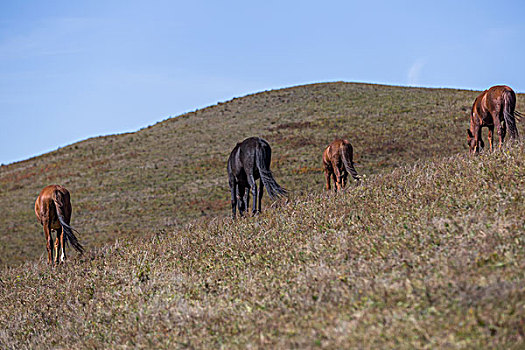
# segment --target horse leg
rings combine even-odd
[[[250,197],[250,190],[248,189],[247,188],[244,197],[244,211],[248,212],[247,211],[249,207]]]
[[[494,126],[489,126],[488,129],[488,136],[489,146],[491,153],[493,150],[493,136]]]
[[[329,169],[325,168],[324,173],[325,171],[326,183],[326,189],[328,192],[331,188],[330,181],[330,179],[332,175]]]
[[[238,205],[239,215],[242,216],[243,216],[245,211],[246,211],[246,204],[245,199],[246,201],[245,192],[245,187],[239,184],[238,187],[238,197],[239,197],[238,201]]]
[[[56,230],[56,235],[54,249],[55,247],[55,252],[54,261],[55,265],[58,265],[59,263],[59,259],[60,253],[59,255],[60,249],[60,234],[59,230]]]
[[[46,241],[46,246],[48,254],[48,263],[51,264],[52,264],[53,259],[52,250],[52,242],[51,231],[49,226],[47,222],[44,222],[44,230]]]
[[[481,129],[480,125],[475,128],[475,134],[474,132],[475,140],[475,152],[473,153],[479,153],[480,151],[480,142],[482,142]]]
[[[334,167],[335,174],[336,180],[336,185],[338,191],[342,190],[342,177],[340,169],[338,167]]]
[[[494,119],[494,126],[497,132],[499,139],[499,148],[501,148],[503,141],[502,130],[502,126],[499,118],[499,114],[492,114],[497,116]]]
[[[250,186],[253,198],[252,213],[254,214],[256,213],[257,195],[257,186],[254,178],[252,174],[251,173],[248,177],[248,181]]]
[[[263,194],[264,194],[264,186],[261,178],[259,186],[258,199],[258,212],[260,213],[262,210],[262,206],[261,206]]]
[[[344,170],[342,177],[342,184],[343,188],[345,188],[347,184],[348,173],[345,171]]]
[[[232,215],[232,219],[235,219],[236,215],[237,199],[237,192],[236,194],[237,188],[237,183],[234,181],[230,180],[231,194],[231,201]]]
[[[60,233],[60,244],[61,250],[60,263],[64,263],[66,259],[65,247],[64,243],[64,232],[63,228],[61,228]]]

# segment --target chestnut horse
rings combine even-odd
[[[521,113],[515,110],[516,100],[516,96],[513,90],[507,86],[501,85],[499,86],[494,86],[483,92],[476,98],[471,110],[470,123],[470,127],[467,131],[467,140],[470,153],[477,153],[484,144],[482,139],[481,128],[486,127],[489,129],[488,134],[489,145],[491,152],[493,149],[493,133],[495,127],[499,138],[499,146],[501,149],[507,130],[508,130],[512,139],[517,139],[519,135],[516,125],[516,120],[520,119]]]
[[[346,186],[348,174],[349,172],[355,180],[359,181],[360,179],[354,167],[353,156],[353,148],[349,141],[345,139],[336,139],[323,151],[323,165],[326,178],[326,189],[330,191],[330,179],[333,178],[334,184],[334,191],[340,190]]]
[[[261,138],[255,137],[250,137],[235,146],[230,155],[228,160],[227,167],[231,197],[232,216],[235,220],[236,208],[238,205],[239,213],[242,216],[249,206],[249,190],[251,189],[253,200],[253,204],[252,213],[260,212],[264,188],[265,186],[269,196],[273,199],[286,194],[288,192],[276,182],[270,169],[271,157],[271,148],[267,141]],[[255,181],[260,178],[259,190]]]
[[[73,232],[74,230],[70,225],[72,210],[69,191],[65,188],[59,185],[51,185],[45,187],[41,192],[35,203],[35,212],[39,222],[42,224],[47,244],[48,260],[49,264],[52,264],[53,260],[52,242],[51,231],[56,231],[56,238],[54,247],[55,251],[54,263],[64,262],[66,258],[65,249],[65,243],[69,242],[79,253],[83,253],[84,249]],[[59,250],[60,252],[60,261],[59,258]]]

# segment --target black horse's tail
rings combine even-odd
[[[53,199],[55,204],[57,215],[63,231],[66,241],[72,245],[78,252],[82,254],[84,253],[84,249],[78,240],[74,232],[74,231],[78,232],[69,225],[66,221],[63,214],[63,209],[64,201],[62,195],[59,191],[55,191],[54,197]]]
[[[353,150],[352,146],[348,143],[347,143],[343,145],[342,156],[343,164],[347,172],[351,174],[352,177],[356,180],[360,180],[360,178],[356,170],[355,169],[353,159]]]
[[[287,190],[286,190],[279,185],[274,178],[272,173],[267,165],[266,165],[268,160],[268,164],[271,158],[271,150],[267,149],[263,146],[259,146],[256,150],[256,165],[258,169],[261,180],[263,184],[266,188],[268,195],[273,199],[287,194]]]
[[[516,126],[515,110],[516,98],[514,93],[510,91],[504,91],[503,94],[504,103],[503,110],[503,114],[506,125],[512,139],[517,139],[519,135],[518,134],[518,130]],[[518,111],[519,117],[521,115]]]

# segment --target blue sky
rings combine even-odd
[[[518,92],[525,92],[525,1],[461,1],[222,1],[40,0],[0,0],[0,162],[5,164],[38,155],[89,137],[137,130],[161,120],[236,97],[264,90],[315,82],[334,81],[349,81],[433,87],[450,87],[482,90],[496,84],[508,84]]]

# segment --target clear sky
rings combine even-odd
[[[0,162],[5,164],[38,155],[89,137],[137,130],[161,120],[236,97],[264,90],[315,82],[336,81],[364,82],[431,87],[450,87],[482,90],[496,84],[508,84],[518,92],[525,92],[525,1],[348,1],[272,1],[229,1],[37,0],[0,0]]]

